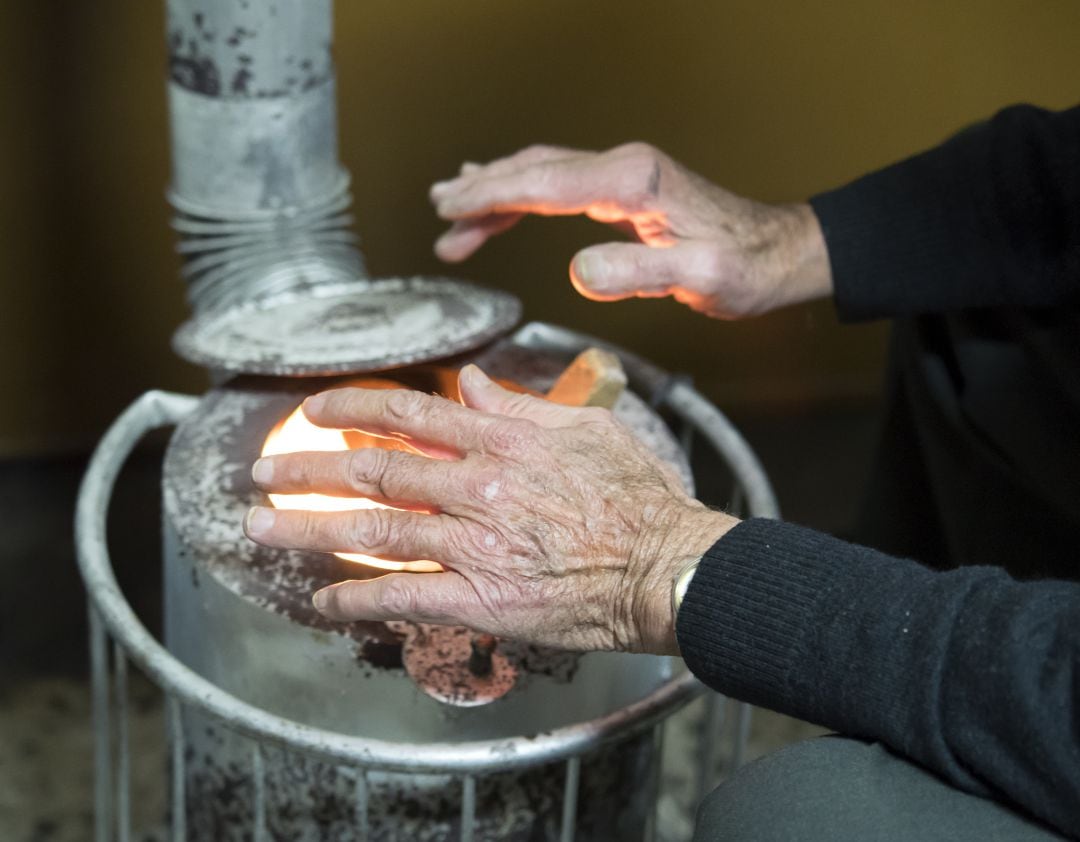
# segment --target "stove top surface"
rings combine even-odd
[[[511,294],[452,279],[415,277],[352,281],[347,283],[324,284],[273,295],[228,308],[200,313],[181,326],[173,338],[174,349],[186,360],[223,372],[295,377],[372,372],[436,360],[478,348],[512,329],[522,314],[519,300]]]

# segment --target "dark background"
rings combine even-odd
[[[447,272],[430,251],[440,226],[425,199],[429,183],[454,173],[463,159],[486,160],[538,141],[598,149],[633,139],[650,141],[705,175],[737,191],[770,201],[800,199],[926,146],[1016,100],[1060,107],[1077,100],[1080,89],[1080,5],[1073,0],[956,2],[861,0],[697,3],[595,2],[439,2],[435,0],[339,0],[336,25],[342,156],[354,179],[359,230],[371,271],[379,275]],[[121,408],[148,387],[203,391],[204,373],[174,357],[167,340],[186,312],[163,192],[168,180],[162,4],[151,0],[5,2],[0,25],[0,255],[0,458],[84,452]],[[526,316],[583,328],[649,355],[670,368],[688,370],[722,409],[789,414],[832,402],[874,397],[883,354],[884,326],[838,327],[830,304],[810,305],[740,324],[713,323],[670,302],[588,303],[567,284],[567,264],[576,248],[605,236],[593,222],[564,220],[530,220],[451,273],[513,291],[524,299]]]

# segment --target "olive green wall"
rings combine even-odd
[[[337,33],[343,158],[354,175],[358,221],[370,267],[377,275],[445,272],[429,248],[440,227],[426,201],[427,184],[454,172],[462,159],[484,160],[536,141],[599,148],[632,139],[647,140],[728,187],[763,199],[788,200],[807,196],[928,145],[1014,101],[1063,107],[1080,99],[1080,4],[1072,0],[950,2],[870,0],[682,3],[540,1],[338,0]],[[147,387],[203,390],[203,374],[173,357],[167,339],[186,313],[163,196],[167,175],[162,8],[154,1],[7,2],[0,26],[0,54],[5,57],[0,93],[0,455],[86,446],[123,405]],[[451,273],[512,290],[524,299],[527,318],[555,321],[602,335],[691,373],[721,405],[771,406],[874,394],[883,353],[884,326],[838,327],[829,305],[804,307],[741,324],[712,323],[669,302],[589,303],[576,296],[565,277],[572,251],[603,236],[603,230],[583,220],[530,220]]]

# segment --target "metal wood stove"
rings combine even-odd
[[[77,503],[77,550],[89,596],[96,742],[96,839],[130,838],[130,766],[126,716],[128,667],[132,662],[164,691],[170,734],[170,831],[172,839],[631,840],[652,839],[663,721],[702,689],[675,658],[554,652],[505,641],[473,641],[467,631],[382,623],[331,624],[312,609],[309,595],[324,584],[381,572],[334,555],[273,550],[248,543],[239,526],[246,509],[266,498],[252,486],[248,471],[269,433],[308,395],[348,378],[374,377],[445,394],[462,364],[475,361],[491,374],[543,392],[577,352],[605,342],[535,322],[516,329],[521,305],[507,294],[444,279],[368,279],[348,227],[348,178],[336,158],[329,0],[169,0],[170,96],[174,157],[172,200],[194,316],[173,338],[178,353],[210,369],[217,386],[201,398],[158,392],[145,394],[112,425],[91,460]],[[104,536],[111,488],[128,453],[149,429],[176,424],[163,469],[164,642],[153,639],[116,585]],[[678,419],[685,439],[696,429],[728,465],[747,514],[776,516],[775,499],[755,456],[725,418],[685,382],[618,348],[631,385],[612,410],[693,487],[687,459],[659,411]],[[700,782],[708,785],[714,733],[705,733]]]
[[[259,497],[247,474],[267,431],[312,391],[334,380],[239,377],[198,398],[159,392],[147,393],[121,416],[100,442],[81,489],[77,517],[78,558],[90,596],[97,761],[97,839],[128,838],[129,790],[125,706],[128,663],[134,663],[166,692],[171,748],[171,832],[174,839],[229,839],[590,840],[651,839],[663,721],[702,690],[675,659],[607,653],[569,654],[499,643],[517,674],[511,690],[483,705],[465,706],[436,699],[403,668],[407,629],[362,623],[346,627],[329,624],[309,607],[312,589],[336,579],[378,574],[330,555],[269,550],[248,543],[238,528],[245,509]],[[177,424],[164,465],[166,645],[152,638],[125,600],[112,573],[105,538],[105,517],[112,484],[139,437],[151,428]],[[620,353],[635,392],[623,395],[614,412],[685,475],[686,465],[673,437],[641,394],[649,395],[704,438],[730,467],[749,514],[772,516],[776,511],[771,489],[755,457],[730,423],[684,381],[624,352]],[[543,389],[574,354],[597,340],[535,322],[448,363],[477,362],[495,374]],[[437,382],[440,368],[419,365],[393,371],[394,378],[418,387]]]

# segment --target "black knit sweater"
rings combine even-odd
[[[850,734],[881,741],[967,791],[1008,801],[1072,835],[1080,834],[1080,585],[1063,581],[1018,582],[996,567],[966,567],[942,573],[786,523],[755,519],[739,524],[709,550],[692,582],[678,617],[678,639],[687,664],[698,677],[721,692]],[[1080,108],[1058,113],[1017,106],[927,152],[811,200],[827,241],[840,314],[847,319],[1005,307],[1033,314],[1067,315],[1057,335],[1062,388],[1080,408],[1080,334],[1070,331],[1080,304]],[[1063,473],[1062,491],[1080,501],[1080,474]],[[1080,456],[1080,428],[1072,428],[1075,453]],[[1073,554],[1080,561],[1080,532]]]

